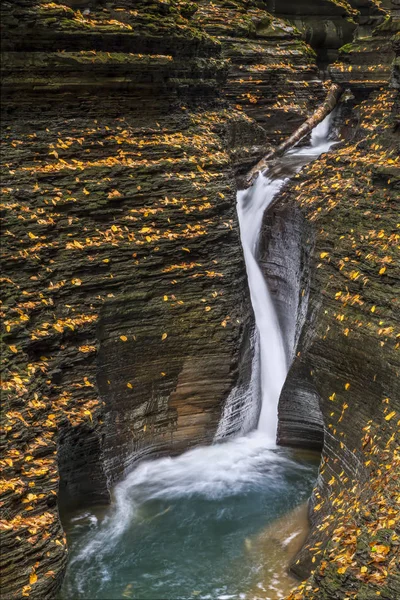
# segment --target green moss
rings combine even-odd
[[[352,50],[354,45],[353,43],[349,43],[347,44],[346,44],[339,49],[339,52],[348,53],[350,53]]]

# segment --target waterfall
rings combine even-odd
[[[250,293],[259,339],[261,382],[261,410],[257,428],[264,432],[269,441],[274,443],[277,429],[277,403],[287,372],[286,359],[282,336],[269,290],[259,265],[256,259],[259,235],[263,217],[265,211],[283,185],[284,180],[271,181],[260,174],[252,188],[238,193],[238,212],[242,243],[246,265]]]
[[[62,595],[62,599],[128,597],[144,597],[189,598],[196,591],[201,599],[249,598],[244,592],[263,567],[249,562],[252,532],[260,520],[281,516],[309,496],[315,476],[310,468],[297,462],[276,446],[277,410],[279,398],[288,368],[282,337],[271,294],[257,260],[257,248],[264,214],[287,180],[270,170],[267,177],[260,174],[252,188],[238,193],[237,204],[241,236],[256,329],[251,340],[251,372],[248,383],[241,381],[231,392],[226,402],[216,437],[218,441],[229,436],[235,437],[223,443],[192,449],[179,456],[141,462],[114,490],[114,502],[108,511],[98,518],[88,512],[77,519],[76,532],[80,529],[79,519],[91,521],[73,548]],[[290,176],[330,147],[332,142],[328,142],[329,120],[316,128],[309,146],[287,152],[279,164],[280,171]],[[258,587],[265,598],[284,596],[272,569],[272,582],[268,590]]]
[[[309,145],[289,150],[275,167],[264,176],[260,173],[253,186],[247,190],[239,191],[237,195],[237,207],[243,251],[245,260],[252,305],[254,311],[258,342],[253,349],[259,353],[253,356],[251,381],[247,389],[235,388],[227,399],[215,440],[219,440],[239,431],[246,434],[248,425],[255,422],[254,411],[259,410],[258,430],[263,433],[268,443],[274,445],[276,436],[279,398],[288,370],[282,334],[271,295],[266,281],[257,260],[259,236],[264,215],[276,196],[288,180],[305,165],[329,150],[334,142],[330,137],[331,124],[333,112],[313,129]],[[255,372],[261,376],[259,388],[255,385]],[[287,173],[288,177],[277,178],[276,172]],[[261,402],[254,396],[258,392]],[[246,411],[251,415],[246,418]]]

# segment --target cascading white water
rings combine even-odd
[[[261,398],[261,411],[257,428],[263,432],[270,443],[275,443],[277,424],[277,402],[287,374],[287,369],[285,353],[282,336],[273,303],[265,279],[257,262],[256,256],[259,234],[264,213],[275,196],[282,187],[284,180],[271,181],[260,174],[250,190],[238,193],[238,212],[242,242],[253,309],[260,342]]]
[[[261,375],[261,407],[258,422],[258,430],[263,433],[270,444],[274,445],[277,426],[277,413],[279,397],[286,377],[288,368],[282,335],[272,299],[266,282],[257,260],[257,249],[260,231],[264,214],[288,178],[274,178],[267,173],[266,177],[260,173],[252,187],[247,190],[239,191],[237,195],[237,206],[243,250],[245,259],[251,299],[257,328],[259,357],[253,357],[253,371],[257,364]],[[329,140],[332,112],[312,130],[311,137],[311,144],[288,151],[281,160],[281,167],[286,167],[292,175],[299,171],[302,167],[330,149],[335,140]],[[248,402],[241,400],[244,391],[235,389],[228,398],[216,438],[221,439],[227,436],[232,428],[231,419],[237,417],[240,412],[248,408]],[[253,394],[255,387],[253,381],[251,387]],[[253,407],[258,403],[253,400]]]
[[[214,442],[222,441],[239,434],[243,435],[255,429],[257,425],[259,417],[259,404],[257,400],[260,396],[260,385],[259,336],[257,330],[250,340],[250,350],[252,355],[251,368],[251,376],[249,382],[240,385],[234,386],[226,400],[218,425],[217,431],[214,438]]]
[[[176,600],[196,596],[200,599],[250,599],[246,592],[255,583],[264,600],[283,596],[283,589],[270,568],[270,584],[260,575],[263,565],[251,563],[246,550],[251,542],[249,536],[308,497],[315,474],[312,468],[300,465],[275,446],[279,397],[287,372],[287,366],[282,336],[269,289],[257,260],[257,246],[264,213],[287,180],[259,175],[253,187],[238,194],[238,211],[242,242],[256,326],[253,348],[252,374],[248,385],[231,391],[216,438],[220,440],[231,433],[239,433],[250,423],[255,424],[254,407],[259,407],[259,394],[261,402],[258,430],[220,444],[193,449],[176,458],[164,458],[142,463],[115,488],[113,505],[101,521],[87,512],[72,523],[71,557],[62,596],[66,600],[81,598],[172,598]],[[328,141],[329,117],[314,130],[310,145],[287,152],[281,162],[291,174],[327,150],[333,142]],[[242,429],[234,424],[240,416]],[[274,551],[272,539],[271,556]]]

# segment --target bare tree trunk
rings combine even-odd
[[[305,136],[329,114],[335,107],[343,91],[342,87],[336,84],[332,84],[325,100],[318,108],[309,119],[308,119],[288,138],[274,150],[270,152],[253,167],[247,175],[245,179],[248,186],[251,185],[259,172],[265,170],[271,160],[280,156],[287,150],[291,148]]]

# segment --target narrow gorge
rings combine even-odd
[[[1,8],[2,96],[2,366],[1,597],[5,599],[186,598],[270,600],[399,598],[399,426],[400,420],[399,297],[399,0],[201,0],[3,1]],[[341,86],[335,110],[281,157],[273,153],[323,104],[332,85]],[[269,168],[244,190],[252,168],[266,155]]]

